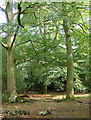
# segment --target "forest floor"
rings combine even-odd
[[[22,118],[89,118],[89,105],[90,107],[89,101],[90,103],[89,98],[89,94],[77,94],[75,95],[75,99],[81,102],[71,101],[61,101],[64,97],[65,99],[65,95],[60,93],[59,91],[59,93],[43,94],[32,93],[30,94],[21,94],[18,96],[23,96],[27,101],[28,102],[20,103],[8,103],[4,102],[2,105],[2,109],[4,112],[4,114],[6,110],[7,114],[4,115],[4,117],[11,118],[21,117]],[[16,110],[16,114],[15,112]]]

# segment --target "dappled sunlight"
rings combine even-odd
[[[73,96],[75,97],[80,97],[78,98],[85,97],[89,97],[89,94],[79,94],[77,95],[77,94]],[[62,99],[66,98],[66,95],[58,95],[54,97],[52,98],[54,99]]]
[[[1,38],[0,44],[2,47],[2,74],[1,76],[2,80],[2,94],[3,110],[0,111],[3,114],[3,118],[11,117],[32,118],[77,118],[87,118],[89,111],[89,104],[91,104],[89,101],[89,92],[91,92],[91,83],[89,71],[89,46],[91,46],[89,40],[89,25],[87,21],[89,17],[89,6],[88,2],[28,2],[24,2],[21,0],[17,1],[11,0],[13,2],[3,0],[4,4],[0,4],[0,11],[1,19],[4,13],[4,21],[1,20],[0,28]],[[6,23],[5,21],[6,16]]]

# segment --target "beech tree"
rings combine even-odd
[[[73,99],[74,97],[74,91],[73,88],[74,90],[73,86],[74,88],[73,83],[73,78],[74,80],[73,75],[73,58],[72,45],[70,32],[70,28],[68,26],[67,19],[64,18],[66,17],[64,17],[63,22],[63,26],[66,38],[66,42],[67,52],[67,79],[66,92],[67,92],[66,97],[68,99]],[[64,2],[63,7],[65,7],[65,11],[63,8],[64,15],[65,16],[67,17],[68,13],[66,9],[66,5]]]
[[[66,37],[66,41],[67,51],[67,86],[66,84],[67,90],[66,89],[67,93],[67,97],[66,95],[67,99],[72,98],[73,98],[74,94],[73,85],[73,57],[72,48],[71,37],[69,31],[69,27],[68,29],[67,23],[64,19],[63,21],[63,25]]]
[[[17,96],[16,90],[15,75],[15,66],[14,59],[15,55],[14,57],[15,51],[15,43],[16,35],[18,30],[18,26],[16,32],[14,32],[14,28],[12,25],[11,31],[8,31],[6,32],[8,36],[6,39],[7,39],[7,43],[5,44],[2,42],[1,41],[2,46],[6,49],[7,53],[7,90],[9,98],[11,101],[15,101],[15,100]],[[6,7],[4,10],[1,6],[0,9],[5,13],[7,20],[7,24],[12,24],[14,23],[14,19],[13,8],[12,2],[8,1],[5,2]]]
[[[8,27],[7,31],[3,31],[6,33],[7,33],[7,43],[5,44],[2,42],[0,42],[2,46],[6,49],[7,53],[7,88],[8,96],[10,101],[15,101],[17,96],[16,88],[15,75],[15,42],[16,38],[19,28],[19,27],[24,28],[24,27],[21,23],[20,17],[22,13],[23,14],[24,14],[28,8],[33,8],[37,3],[40,6],[40,4],[36,2],[36,3],[32,4],[31,2],[28,6],[29,7],[27,7],[21,11],[21,4],[22,2],[17,3],[18,7],[17,8],[17,12],[15,13],[13,12],[14,6],[14,5],[13,1],[7,0],[5,3],[6,8],[5,9],[1,7],[0,8],[1,11],[5,13],[7,21],[7,23],[6,23]],[[17,14],[17,18],[18,24],[14,23],[15,18],[14,18]],[[30,39],[29,41],[31,41]]]

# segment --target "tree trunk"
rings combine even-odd
[[[46,83],[47,79],[47,75],[44,75],[44,83],[45,81],[44,88],[44,93],[47,94],[47,84]],[[44,40],[44,46],[46,47],[46,26],[44,22],[44,33],[43,34],[45,39]],[[45,53],[47,53],[47,50],[45,47],[44,52]],[[44,56],[44,61],[47,62],[46,58]],[[44,74],[46,74],[46,70],[44,70]],[[45,22],[45,18],[44,16],[44,20]],[[47,64],[46,62],[45,65]]]
[[[68,99],[72,98],[72,100],[74,96],[73,83],[73,63],[72,50],[71,41],[71,37],[70,36],[66,36],[67,52],[67,89],[66,87],[67,94],[66,98]]]
[[[63,22],[63,27],[65,32],[66,38],[67,54],[67,79],[66,92],[67,92],[66,97],[68,99],[73,99],[74,97],[73,83],[73,63],[72,50],[71,39],[68,26],[66,21],[64,19]]]
[[[14,58],[14,51],[15,47],[14,49],[15,46],[13,46],[12,49],[8,48],[7,53],[7,90],[10,102],[11,101],[15,101],[17,94],[16,95],[16,90],[15,77],[15,71]]]
[[[15,66],[14,61],[15,47],[15,42],[14,42],[12,47],[11,47],[14,37],[13,29],[12,28],[12,33],[10,33],[8,38],[7,39],[7,90],[10,102],[11,101],[15,101],[17,95],[16,91],[15,76]],[[12,7],[12,3],[8,1],[7,3],[6,1],[6,4],[7,8],[6,6],[7,10],[6,8],[8,16],[7,21],[8,22],[12,23],[13,21],[13,14]]]
[[[89,28],[90,26],[89,33],[89,69],[88,82],[90,89],[90,93],[91,91],[91,0],[89,3]],[[91,100],[91,95],[90,98]]]
[[[0,45],[0,110],[1,112],[2,110],[2,47]],[[0,112],[0,116],[3,114]],[[0,37],[0,42],[1,40],[1,35]]]

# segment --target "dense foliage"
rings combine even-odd
[[[24,92],[35,91],[43,92],[52,91],[65,91],[66,89],[67,75],[67,62],[66,43],[65,36],[63,28],[63,19],[65,19],[68,23],[69,29],[70,27],[70,32],[72,43],[73,55],[74,77],[74,85],[75,91],[79,91],[90,90],[90,86],[88,78],[89,70],[89,58],[88,60],[89,55],[88,51],[89,47],[88,38],[89,34],[88,15],[89,10],[88,9],[88,3],[78,2],[80,3],[73,2],[65,3],[66,7],[67,8],[63,7],[61,2],[59,3],[44,3],[46,2],[38,3],[34,3],[22,2],[21,6],[23,13],[21,16],[21,22],[23,26],[24,24],[24,28],[20,27],[16,38],[15,60],[15,68],[16,72],[15,74],[16,80],[16,84],[18,93]],[[7,75],[6,68],[6,52],[4,48],[3,49],[3,82],[3,92],[6,92],[6,81],[7,77],[5,76]],[[16,31],[16,25],[18,24],[17,17],[16,15],[15,18],[15,23],[13,24],[6,23],[0,26],[3,32],[6,31],[12,32],[12,28],[13,26]],[[4,34],[3,37],[2,41],[5,42],[8,35],[9,34]],[[15,3],[14,6],[15,11],[17,11],[18,5],[19,4]],[[65,9],[68,14],[66,17],[64,13]]]

